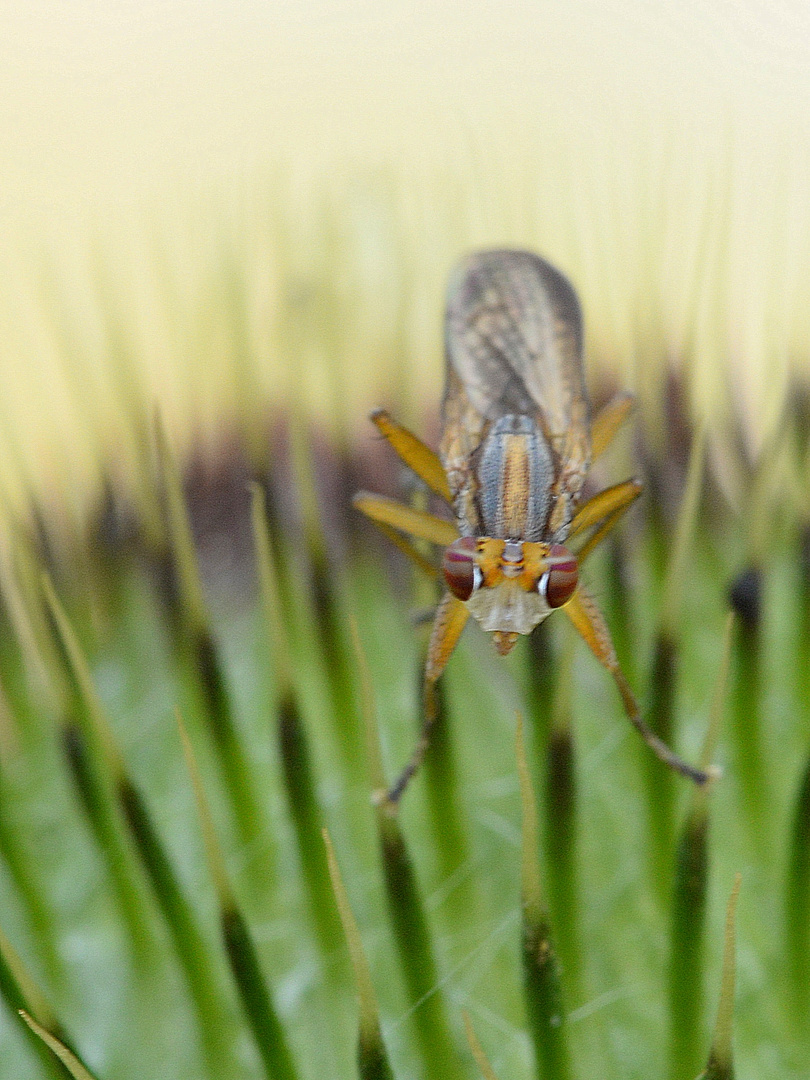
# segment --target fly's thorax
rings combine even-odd
[[[513,537],[536,542],[546,537],[555,476],[554,459],[544,435],[533,418],[526,415],[510,414],[500,418],[491,425],[482,442],[477,457],[478,499],[482,531],[486,536],[501,538]]]
[[[466,604],[470,612],[486,631],[498,632],[501,640],[513,634],[527,634],[553,610],[567,602],[576,590],[578,569],[575,557],[561,545],[483,537],[462,537],[445,550],[443,567],[445,579],[451,592]]]

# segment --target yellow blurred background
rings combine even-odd
[[[7,497],[81,486],[105,458],[123,475],[138,466],[132,422],[160,403],[178,439],[202,438],[235,418],[291,400],[350,430],[374,401],[396,399],[413,418],[440,394],[442,289],[452,260],[472,246],[511,244],[540,250],[574,279],[585,307],[590,368],[606,365],[643,395],[667,363],[685,367],[695,412],[741,412],[752,451],[779,421],[783,391],[792,373],[810,373],[810,7],[795,0],[658,4],[641,0],[550,0],[544,3],[443,0],[418,6],[398,0],[317,0],[306,5],[254,1],[30,0],[4,6],[0,44],[0,455],[0,486]]]

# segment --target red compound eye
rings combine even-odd
[[[552,545],[548,557],[550,566],[539,582],[539,590],[546,600],[550,608],[560,607],[570,600],[576,589],[578,581],[578,565],[575,557],[562,545]]]
[[[445,549],[442,568],[448,588],[457,599],[464,601],[468,600],[481,581],[481,572],[475,561],[477,542],[474,537],[461,537]]]

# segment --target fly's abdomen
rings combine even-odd
[[[540,429],[531,417],[523,415],[507,415],[498,419],[490,428],[483,440],[479,452],[477,470],[479,507],[483,534],[492,538],[537,541],[544,539],[551,498],[551,487],[554,477],[552,454]]]

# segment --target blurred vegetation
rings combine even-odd
[[[101,1078],[267,1077],[599,1078],[806,1077],[810,1068],[810,405],[806,311],[771,306],[781,279],[799,296],[810,262],[776,260],[779,232],[758,231],[759,259],[739,260],[750,192],[729,193],[729,165],[718,154],[713,199],[698,197],[664,154],[646,173],[626,169],[621,185],[568,159],[529,170],[488,198],[456,181],[405,189],[394,178],[335,179],[325,196],[279,179],[222,207],[192,201],[174,213],[33,261],[6,294],[4,356],[18,371],[3,405],[0,660],[0,1077],[68,1075],[16,1012],[23,1008]],[[433,440],[441,377],[441,303],[447,271],[457,254],[471,246],[509,242],[535,248],[567,271],[580,289],[588,327],[588,377],[595,402],[617,385],[639,391],[639,411],[597,472],[600,484],[640,474],[646,493],[587,571],[651,723],[692,761],[707,753],[725,772],[706,799],[663,770],[631,731],[609,679],[554,618],[501,661],[484,635],[470,627],[444,678],[441,730],[395,821],[375,810],[370,794],[404,762],[415,734],[424,626],[412,616],[435,601],[433,589],[349,510],[356,486],[420,497],[360,416],[377,401]],[[737,984],[723,918],[738,871]],[[516,715],[524,717],[525,759],[518,778]]]

